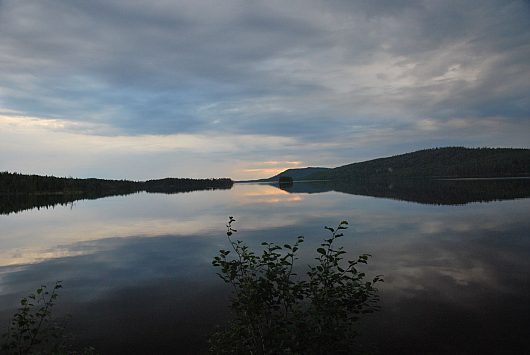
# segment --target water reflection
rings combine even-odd
[[[288,185],[279,185],[278,187],[286,191],[296,193],[318,193],[330,191],[336,191],[351,194],[395,199],[428,204],[445,205],[456,205],[474,202],[486,202],[530,197],[530,178],[514,178],[512,179],[456,179],[444,180],[422,179],[383,180],[357,181],[329,181],[299,182]]]
[[[226,317],[227,289],[217,278],[210,262],[217,250],[226,246],[223,227],[228,215],[234,215],[238,220],[239,237],[256,248],[262,240],[287,242],[302,234],[306,236],[301,258],[301,266],[311,261],[311,253],[325,235],[322,227],[347,218],[352,225],[343,241],[347,249],[357,253],[369,252],[374,256],[366,271],[370,274],[385,274],[385,282],[382,286],[382,312],[365,318],[363,340],[370,349],[386,353],[527,353],[526,333],[530,326],[526,316],[530,311],[530,222],[528,218],[530,199],[485,203],[471,203],[461,206],[412,204],[399,201],[338,193],[298,194],[263,185],[236,185],[232,190],[201,192],[179,195],[158,195],[142,194],[79,202],[75,208],[61,207],[45,211],[34,210],[8,216],[0,216],[0,238],[2,265],[0,269],[0,325],[15,306],[17,299],[41,283],[62,279],[65,286],[61,299],[62,311],[72,314],[72,329],[79,343],[93,345],[107,353],[194,353],[206,350],[205,338],[214,325]]]
[[[116,191],[102,192],[92,191],[77,193],[41,193],[35,194],[31,193],[25,194],[0,194],[0,214],[6,214],[17,213],[35,208],[40,209],[52,209],[56,206],[68,206],[72,207],[76,201],[91,200],[114,196],[123,196],[141,193],[144,190],[137,190],[131,189],[130,192]],[[180,188],[175,188],[171,186],[156,186],[148,187],[144,192],[152,193],[175,194],[189,193],[195,191],[201,191],[226,190],[232,188],[232,181],[229,186],[224,187],[190,188],[192,187]]]
[[[341,192],[349,194],[387,198],[429,204],[443,205],[444,204],[455,205],[473,202],[485,202],[530,197],[530,178],[505,178],[501,179],[461,179],[449,180],[415,179],[388,180],[332,181],[299,182],[287,184],[262,184],[254,185],[254,190],[244,195],[255,198],[252,203],[260,202],[264,203],[299,202],[303,197],[299,195],[290,195],[286,193],[319,193],[333,191]],[[92,193],[83,195],[57,194],[0,195],[0,214],[10,214],[32,209],[52,209],[56,206],[68,206],[72,209],[77,201],[91,200],[114,196],[125,196],[126,194],[109,193],[105,194]],[[186,190],[184,191],[162,192],[176,194],[187,193],[200,190]],[[230,189],[232,186],[224,188],[212,188],[207,190]],[[133,192],[129,194],[139,194],[143,192]],[[273,185],[280,189],[271,189]],[[146,191],[150,193],[157,193],[154,191]]]
[[[274,204],[290,202],[294,203],[302,201],[303,195],[292,194],[288,192],[281,189],[274,188],[273,185],[263,184],[256,185],[251,185],[252,189],[246,192],[241,196],[243,197],[242,202],[252,204],[261,203]]]
[[[0,302],[2,306],[1,320],[4,325],[9,307],[5,310],[6,305],[14,305],[20,294],[50,280],[60,279],[64,281],[65,289],[61,293],[60,312],[73,314],[69,329],[75,333],[77,343],[84,345],[93,345],[107,353],[156,353],[205,350],[205,337],[226,315],[223,309],[226,299],[225,285],[220,285],[210,269],[210,259],[217,249],[216,241],[208,237],[196,237],[158,236],[149,238],[142,237],[113,238],[72,244],[68,248],[74,253],[82,251],[81,255],[55,258],[32,264],[0,267]]]

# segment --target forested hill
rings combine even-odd
[[[448,147],[423,150],[400,155],[341,166],[333,169],[324,175],[316,174],[308,178],[325,178],[333,180],[340,180],[362,178],[374,178],[383,177],[388,178],[411,177],[492,177],[515,176],[530,176],[530,149],[484,148],[473,149],[460,147]]]
[[[155,192],[165,192],[167,193],[205,189],[224,188],[229,188],[233,185],[233,181],[227,178],[219,179],[198,179],[176,178],[169,178],[157,180],[140,181],[118,180],[94,179],[95,178],[86,179],[20,174],[16,173],[0,172],[0,195],[15,194],[44,194],[48,193],[79,194],[103,194],[107,195],[118,194],[125,194],[142,191]]]
[[[477,148],[447,147],[430,149],[362,162],[350,164],[306,176],[305,180],[342,180],[384,178],[426,177],[431,178],[478,177],[501,177],[530,176],[530,149],[490,148]]]
[[[288,176],[292,178],[296,181],[297,180],[307,180],[308,177],[315,174],[325,173],[333,169],[330,168],[317,167],[309,167],[305,168],[296,168],[288,169],[276,175],[269,178],[264,179],[254,180],[252,181],[263,182],[277,182],[280,177]]]

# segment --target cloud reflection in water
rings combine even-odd
[[[525,315],[530,313],[530,272],[529,199],[458,206],[435,206],[329,192],[318,194],[303,194],[295,207],[286,199],[272,206],[260,200],[269,189],[247,185],[228,191],[165,196],[139,195],[79,204],[73,211],[57,210],[37,216],[33,214],[2,217],[9,222],[1,226],[3,236],[12,232],[27,236],[13,249],[41,244],[53,251],[56,244],[61,252],[49,259],[0,267],[0,309],[2,320],[12,310],[17,299],[43,282],[64,281],[65,288],[61,298],[62,311],[73,314],[72,327],[80,343],[91,344],[112,353],[132,351],[157,352],[205,350],[205,335],[226,317],[227,289],[216,276],[210,262],[217,250],[227,246],[224,236],[225,216],[234,215],[238,220],[239,237],[255,248],[262,241],[290,242],[299,234],[306,235],[300,266],[311,262],[311,253],[325,235],[322,227],[347,218],[351,226],[343,240],[346,248],[356,254],[367,252],[374,255],[367,269],[369,274],[384,274],[386,283],[381,286],[383,311],[364,321],[364,341],[376,342],[375,349],[385,353],[514,352],[528,350],[523,332],[530,327]],[[60,232],[64,226],[56,224],[61,218],[74,237],[69,244]],[[107,239],[99,233],[100,229],[108,232]],[[150,233],[144,233],[152,226],[159,226]],[[74,232],[77,225],[85,233]],[[276,196],[289,196],[283,190]],[[33,221],[28,227],[22,224],[29,220]],[[41,230],[42,236],[30,235]]]

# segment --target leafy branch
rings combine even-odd
[[[358,270],[359,264],[366,264],[370,254],[363,254],[354,260],[344,260],[345,251],[342,246],[336,246],[337,240],[343,236],[343,231],[347,229],[348,223],[342,220],[336,228],[325,227],[331,234],[317,249],[316,265],[310,267],[304,279],[299,278],[293,270],[297,255],[304,238],[300,235],[294,244],[279,245],[274,243],[263,242],[261,255],[257,254],[241,241],[232,239],[233,234],[237,232],[233,227],[235,221],[234,217],[229,217],[226,234],[232,250],[220,250],[219,255],[214,258],[212,264],[221,270],[218,274],[221,279],[233,288],[231,307],[234,312],[234,318],[226,328],[217,330],[210,339],[211,352],[218,353],[286,354],[301,353],[305,354],[338,353],[348,353],[353,348],[352,339],[357,334],[356,323],[362,314],[370,313],[378,310],[378,296],[375,284],[383,281],[380,274],[370,281],[365,281],[366,274]]]
[[[9,354],[23,354],[38,353],[44,351],[41,349],[48,349],[57,352],[64,346],[64,334],[65,324],[57,321],[52,317],[52,310],[56,303],[58,296],[58,290],[63,287],[59,280],[50,290],[45,284],[38,288],[35,292],[20,300],[20,306],[10,322],[7,332],[3,336],[3,342],[1,349]]]

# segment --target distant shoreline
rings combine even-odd
[[[427,176],[421,176],[415,177],[409,176],[411,177],[366,177],[358,180],[366,180],[376,179],[387,180],[401,180],[405,179],[410,180],[417,179],[443,181],[460,181],[483,180],[505,180],[526,179],[530,179],[530,176],[513,176],[505,177],[507,176],[485,177],[448,177],[444,178]],[[278,180],[271,180],[267,181],[259,180],[247,180],[243,181],[234,181],[234,184],[278,184]],[[335,180],[331,179],[312,179],[310,180],[293,180],[293,184],[294,183],[325,182],[344,181],[340,179]],[[345,181],[356,181],[354,180],[347,180]]]
[[[29,194],[36,195],[42,194],[51,195],[62,195],[66,196],[77,195],[124,194],[143,191],[168,193],[208,189],[222,189],[231,188],[233,184],[232,180],[228,178],[211,178],[203,179],[181,178],[167,178],[152,180],[141,181],[121,180],[112,180],[92,178],[71,178],[50,176],[34,175],[30,175],[6,172],[0,172],[0,195],[8,196],[9,195]]]

